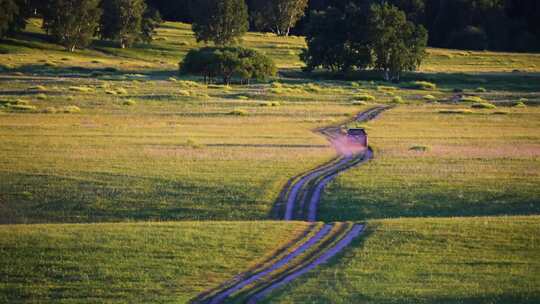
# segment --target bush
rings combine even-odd
[[[437,99],[435,96],[431,95],[426,95],[422,97],[424,98],[423,99],[430,102],[434,102],[438,100]]]
[[[179,65],[180,69],[180,74],[190,74],[202,76],[207,80],[211,81],[218,77],[222,79],[224,83],[230,84],[233,78],[240,79],[241,82],[247,81],[248,82],[252,79],[261,80],[265,80],[275,75],[277,71],[275,65],[271,59],[255,50],[239,47],[206,47],[204,48],[191,50]]]
[[[435,90],[437,89],[437,85],[433,83],[425,81],[413,81],[415,82],[411,82],[406,86],[412,89],[427,90]]]
[[[47,99],[47,95],[43,94],[37,94],[35,97],[36,99],[41,100],[45,100]]]
[[[372,96],[367,94],[364,94],[360,95],[356,96],[355,95],[354,100],[361,101],[374,101],[375,99],[376,98]]]
[[[352,105],[358,106],[363,105],[367,105],[367,102],[363,101],[354,101],[353,100]]]
[[[404,102],[401,96],[396,96],[392,98],[391,102],[393,103],[400,104],[404,103]]]
[[[30,87],[29,90],[34,91],[47,91],[47,88],[46,87],[41,85],[37,85],[37,86]]]
[[[36,110],[37,109],[35,106],[23,104],[9,104],[8,107],[9,110],[23,112],[32,112]]]
[[[77,113],[81,112],[81,110],[78,106],[70,105],[71,106],[62,107],[60,111],[64,113]]]
[[[475,96],[464,96],[462,97],[461,97],[460,101],[463,102],[479,103],[483,103],[485,102],[481,97]]]
[[[259,106],[266,107],[276,107],[282,105],[278,102],[264,102],[259,104],[261,105]]]
[[[482,102],[480,103],[475,103],[472,105],[471,106],[472,108],[481,109],[495,109],[496,107],[496,106],[490,103]]]
[[[231,115],[240,116],[245,116],[249,115],[249,112],[243,109],[235,109],[231,111],[227,114]]]
[[[136,104],[136,102],[130,99],[126,100],[123,103],[124,106],[132,106]]]
[[[486,91],[488,90],[483,87],[479,87],[474,90],[479,93],[483,93],[488,92]]]
[[[76,86],[73,86],[69,87],[70,92],[71,91],[82,92],[92,92],[93,90],[93,89],[89,87]]]
[[[520,108],[525,108],[526,106],[525,102],[524,102],[520,100],[521,101],[519,101],[513,105],[513,107]]]

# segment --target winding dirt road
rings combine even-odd
[[[263,264],[242,274],[223,284],[219,288],[205,292],[190,302],[195,303],[216,304],[226,302],[231,299],[236,303],[256,303],[274,290],[281,287],[318,266],[326,262],[344,249],[362,233],[365,225],[349,223],[317,224],[313,223],[306,235],[282,250],[277,256]],[[337,157],[329,162],[302,175],[290,181],[281,196],[281,218],[286,221],[297,220],[316,222],[318,206],[325,186],[339,174],[345,171],[370,160],[373,155],[372,150],[352,141],[344,134],[342,125],[328,127],[316,130],[328,139],[337,152]],[[375,118],[390,107],[378,106],[358,114],[352,121],[364,122]]]

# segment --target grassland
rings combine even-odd
[[[91,224],[41,225],[3,225],[0,232],[0,303],[42,303],[46,302],[63,303],[184,303],[204,290],[218,286],[224,281],[271,256],[275,251],[303,233],[309,227],[306,223],[246,222],[214,222],[210,225],[204,222],[157,223]]]
[[[495,217],[440,219],[400,219],[369,222],[369,233],[352,249],[339,259],[323,267],[320,271],[309,274],[269,297],[267,303],[438,303],[538,303],[540,296],[538,288],[540,284],[540,241],[540,218],[534,217]]]
[[[376,148],[376,159],[360,169],[343,174],[328,190],[329,195],[325,196],[321,205],[321,215],[324,220],[360,220],[392,217],[505,215],[540,214],[540,190],[537,186],[540,182],[540,112],[537,108],[521,109],[505,109],[504,115],[494,114],[498,110],[481,110],[468,114],[446,114],[440,113],[452,107],[445,105],[421,105],[397,108],[384,114],[382,118],[369,124],[371,144]],[[420,151],[414,147],[424,147]]]
[[[335,154],[325,139],[311,131],[350,118],[353,114],[380,103],[397,106],[367,126],[376,159],[339,177],[325,192],[319,216],[326,221],[369,221],[369,233],[342,258],[272,297],[270,302],[370,303],[538,303],[540,183],[540,55],[430,49],[420,73],[406,74],[404,84],[388,84],[372,78],[349,81],[308,78],[297,70],[302,66],[297,56],[305,44],[303,37],[282,38],[266,34],[248,33],[243,44],[263,51],[275,59],[283,74],[271,83],[228,86],[203,84],[195,78],[176,78],[177,64],[188,50],[198,46],[187,24],[165,22],[152,45],[123,50],[103,41],[96,41],[90,49],[69,53],[47,41],[37,19],[32,21],[26,33],[0,43],[0,229],[0,302],[183,302],[249,268],[304,231],[306,223],[281,224],[270,222],[190,222],[194,220],[262,220],[270,218],[275,201],[288,179],[329,160]],[[183,220],[179,223],[59,224],[61,223]],[[492,109],[473,108],[473,104],[492,105]],[[435,84],[411,83],[419,79]],[[7,225],[42,222],[38,225]]]

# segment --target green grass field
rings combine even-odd
[[[540,299],[540,263],[540,217],[491,217],[436,219],[400,219],[369,222],[368,234],[357,245],[338,260],[323,267],[318,272],[309,274],[269,297],[267,303],[472,303],[538,303]]]
[[[319,215],[323,221],[367,221],[369,232],[340,258],[272,296],[270,303],[536,303],[540,300],[539,249],[540,211],[540,55],[431,49],[419,73],[405,74],[405,82],[398,84],[383,83],[371,72],[349,81],[327,79],[330,74],[305,75],[298,71],[302,65],[297,55],[305,45],[303,37],[280,38],[269,34],[249,33],[242,44],[263,51],[275,60],[282,74],[270,83],[230,86],[202,84],[197,78],[176,77],[177,64],[190,48],[199,47],[187,24],[165,22],[153,45],[121,50],[104,41],[96,41],[91,49],[69,53],[46,40],[38,20],[32,20],[26,33],[0,43],[0,275],[0,302],[16,303],[147,302],[185,302],[269,257],[280,247],[302,234],[308,224],[267,222],[281,190],[288,180],[331,159],[335,154],[327,141],[313,130],[349,119],[353,114],[382,103],[397,106],[366,126],[376,155],[374,161],[345,173],[327,187]],[[437,88],[422,88],[408,81],[431,81]]]
[[[204,290],[218,286],[224,281],[271,256],[275,251],[303,233],[309,226],[305,223],[249,222],[216,222],[210,223],[200,222],[157,223],[35,225],[6,225],[0,228],[0,302],[5,303],[150,303],[184,303]]]
[[[476,110],[471,114],[444,114],[440,112],[457,107],[445,105],[422,105],[418,106],[399,107],[385,113],[383,117],[369,124],[371,144],[375,149],[375,160],[363,167],[343,174],[331,186],[321,205],[321,215],[324,220],[361,220],[392,217],[512,215],[540,214],[540,160],[540,111],[536,108],[515,109],[506,107],[504,115],[496,114],[502,108],[491,110]]]

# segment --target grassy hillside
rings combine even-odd
[[[229,222],[200,223],[195,222],[171,223],[59,225],[5,225],[0,227],[0,302],[5,303],[168,303],[184,303],[204,290],[218,286],[224,281],[271,256],[278,249],[304,233],[309,225],[301,223],[253,222],[249,223]]]
[[[321,215],[324,220],[360,220],[378,218],[412,216],[460,216],[540,214],[540,190],[537,186],[540,182],[540,111],[536,108],[503,108],[488,110],[475,110],[467,109],[465,114],[447,114],[448,110],[454,111],[465,108],[446,105],[425,105],[421,106],[398,107],[386,113],[379,119],[369,124],[370,142],[375,148],[375,160],[364,166],[341,175],[330,187],[321,205]]]
[[[60,72],[64,69],[71,69],[75,67],[92,70],[112,67],[125,72],[162,73],[166,71],[171,72],[177,69],[177,65],[180,60],[191,48],[204,46],[197,43],[188,23],[165,22],[157,31],[157,35],[154,42],[150,45],[141,45],[131,49],[120,49],[110,42],[104,41],[95,41],[90,50],[80,50],[73,54],[65,52],[63,47],[50,43],[41,28],[41,19],[32,19],[27,28],[27,32],[14,39],[8,39],[0,45],[0,66],[7,70],[13,70],[27,72]],[[423,72],[459,73],[464,72],[478,73],[487,72],[540,72],[540,54],[522,54],[487,52],[460,51],[437,49],[429,49],[427,58],[421,68]],[[273,58],[280,69],[297,69],[303,66],[298,56],[302,49],[306,47],[304,38],[295,36],[283,38],[272,34],[254,33],[248,33],[244,38],[242,44],[262,51]]]
[[[403,219],[370,222],[368,235],[354,249],[350,249],[342,258],[294,282],[283,290],[274,293],[266,303],[375,303],[379,304],[396,303],[526,303],[531,304],[540,302],[540,238],[540,217],[508,217],[494,218],[486,217],[463,219]]]

